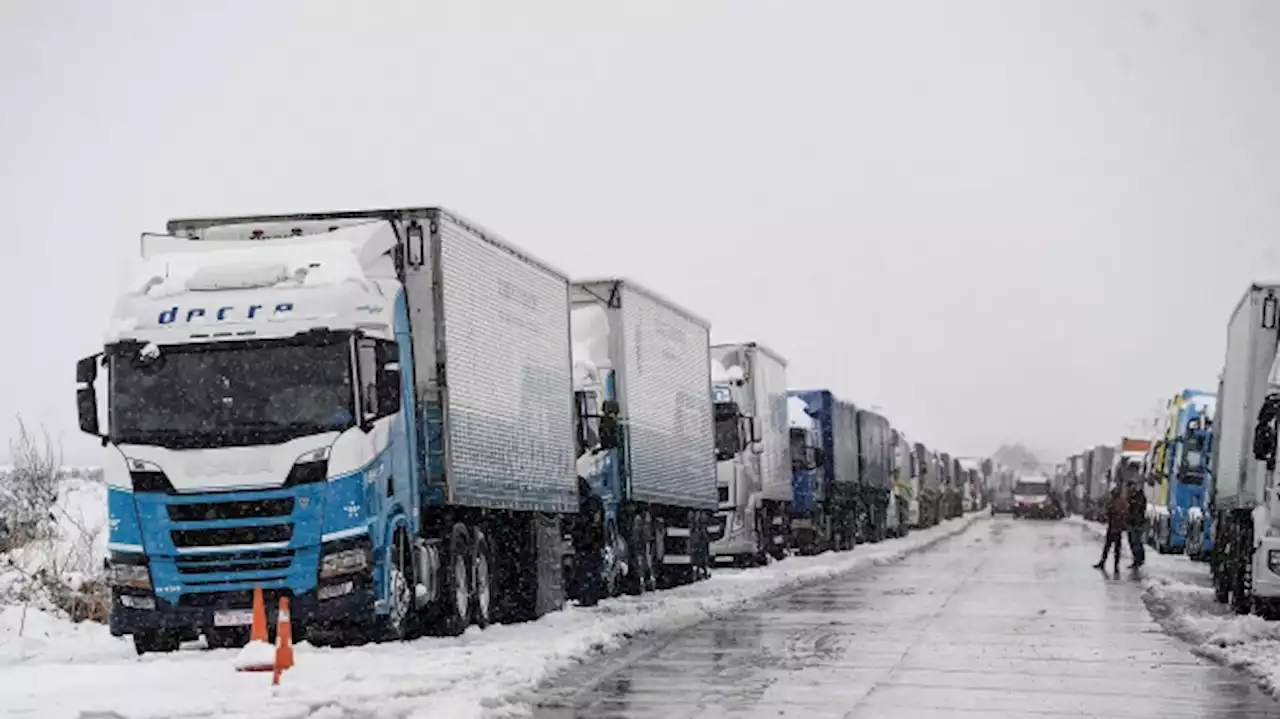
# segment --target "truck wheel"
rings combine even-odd
[[[471,565],[472,595],[474,602],[473,613],[474,623],[481,628],[487,627],[492,622],[493,588],[492,555],[488,539],[482,531],[477,530],[472,545]]]
[[[439,602],[439,625],[441,633],[450,636],[462,635],[469,623],[471,602],[470,591],[471,584],[470,573],[470,539],[467,527],[462,523],[453,524],[450,536],[448,556],[448,567],[444,573],[444,580]]]
[[[399,641],[408,638],[413,609],[413,592],[409,574],[411,563],[408,555],[407,544],[402,534],[397,533],[393,544],[387,577],[387,596],[388,614],[383,621],[382,634],[387,641]]]
[[[138,655],[149,653],[167,653],[177,651],[180,645],[180,638],[176,633],[164,631],[133,633],[133,639],[135,650]]]

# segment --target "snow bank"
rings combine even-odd
[[[43,656],[25,655],[0,667],[0,716],[74,717],[83,711],[113,711],[133,719],[221,715],[273,718],[360,716],[466,719],[470,717],[528,715],[522,697],[563,670],[618,647],[639,633],[675,631],[774,594],[849,572],[893,562],[962,531],[987,515],[975,513],[899,539],[861,547],[849,552],[790,558],[759,569],[717,572],[710,580],[664,592],[607,600],[592,608],[572,607],[527,624],[468,630],[462,637],[342,649],[318,649],[304,643],[296,648],[296,664],[273,692],[268,676],[237,673],[232,666],[236,650],[188,652],[139,658],[124,656],[91,664],[64,662],[67,650],[52,639]],[[126,640],[113,640],[117,646],[126,647]]]

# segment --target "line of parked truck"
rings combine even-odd
[[[1280,283],[1255,283],[1248,287],[1230,315],[1227,326],[1226,353],[1216,392],[1186,388],[1169,400],[1161,431],[1148,440],[1125,438],[1119,447],[1098,447],[1068,459],[1060,471],[1075,481],[1084,514],[1098,520],[1107,493],[1119,482],[1133,482],[1143,487],[1148,499],[1147,542],[1163,553],[1185,553],[1190,559],[1209,562],[1217,601],[1230,604],[1237,613],[1255,613],[1270,619],[1280,617],[1280,494],[1275,475],[1280,415],[1280,332],[1276,316]]]
[[[712,344],[708,321],[629,279],[576,280],[455,213],[437,207],[172,220],[163,233],[142,235],[143,275],[115,304],[103,350],[77,362],[79,427],[102,440],[108,497],[112,633],[132,636],[138,652],[170,651],[202,634],[211,647],[247,642],[252,590],[261,586],[272,609],[278,596],[292,597],[292,622],[314,642],[332,642],[461,632],[468,626],[535,618],[573,599],[587,606],[607,596],[656,590],[704,579],[715,566],[756,564],[785,554],[843,550],[983,507],[992,463],[957,459],[910,440],[879,414],[822,389],[788,389],[785,359],[758,342]]]

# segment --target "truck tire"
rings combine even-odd
[[[469,624],[471,600],[470,593],[471,582],[470,575],[470,533],[463,523],[454,523],[450,533],[447,560],[447,564],[444,568],[439,604],[435,623],[440,633],[446,636],[457,636],[462,634]]]
[[[178,650],[180,646],[180,638],[177,633],[168,631],[155,631],[132,634],[136,654],[141,655],[148,653],[170,653]]]
[[[472,549],[470,557],[471,563],[472,601],[472,621],[481,628],[487,627],[492,621],[494,593],[493,583],[495,566],[489,540],[482,530],[476,529],[471,545]]]
[[[413,585],[411,572],[412,562],[409,556],[408,544],[402,532],[396,533],[387,570],[387,598],[388,614],[383,620],[380,634],[385,641],[399,641],[409,638],[411,626],[413,622],[414,604]]]

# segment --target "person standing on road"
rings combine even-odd
[[[1128,539],[1133,561],[1129,568],[1138,569],[1145,563],[1145,548],[1143,542],[1146,519],[1146,497],[1140,484],[1136,482],[1130,486],[1127,510],[1128,530]]]
[[[1105,543],[1100,561],[1093,566],[1098,569],[1104,569],[1108,554],[1114,545],[1114,570],[1119,573],[1121,547],[1128,517],[1128,499],[1123,485],[1116,485],[1105,508],[1105,515],[1107,523],[1107,530]]]

